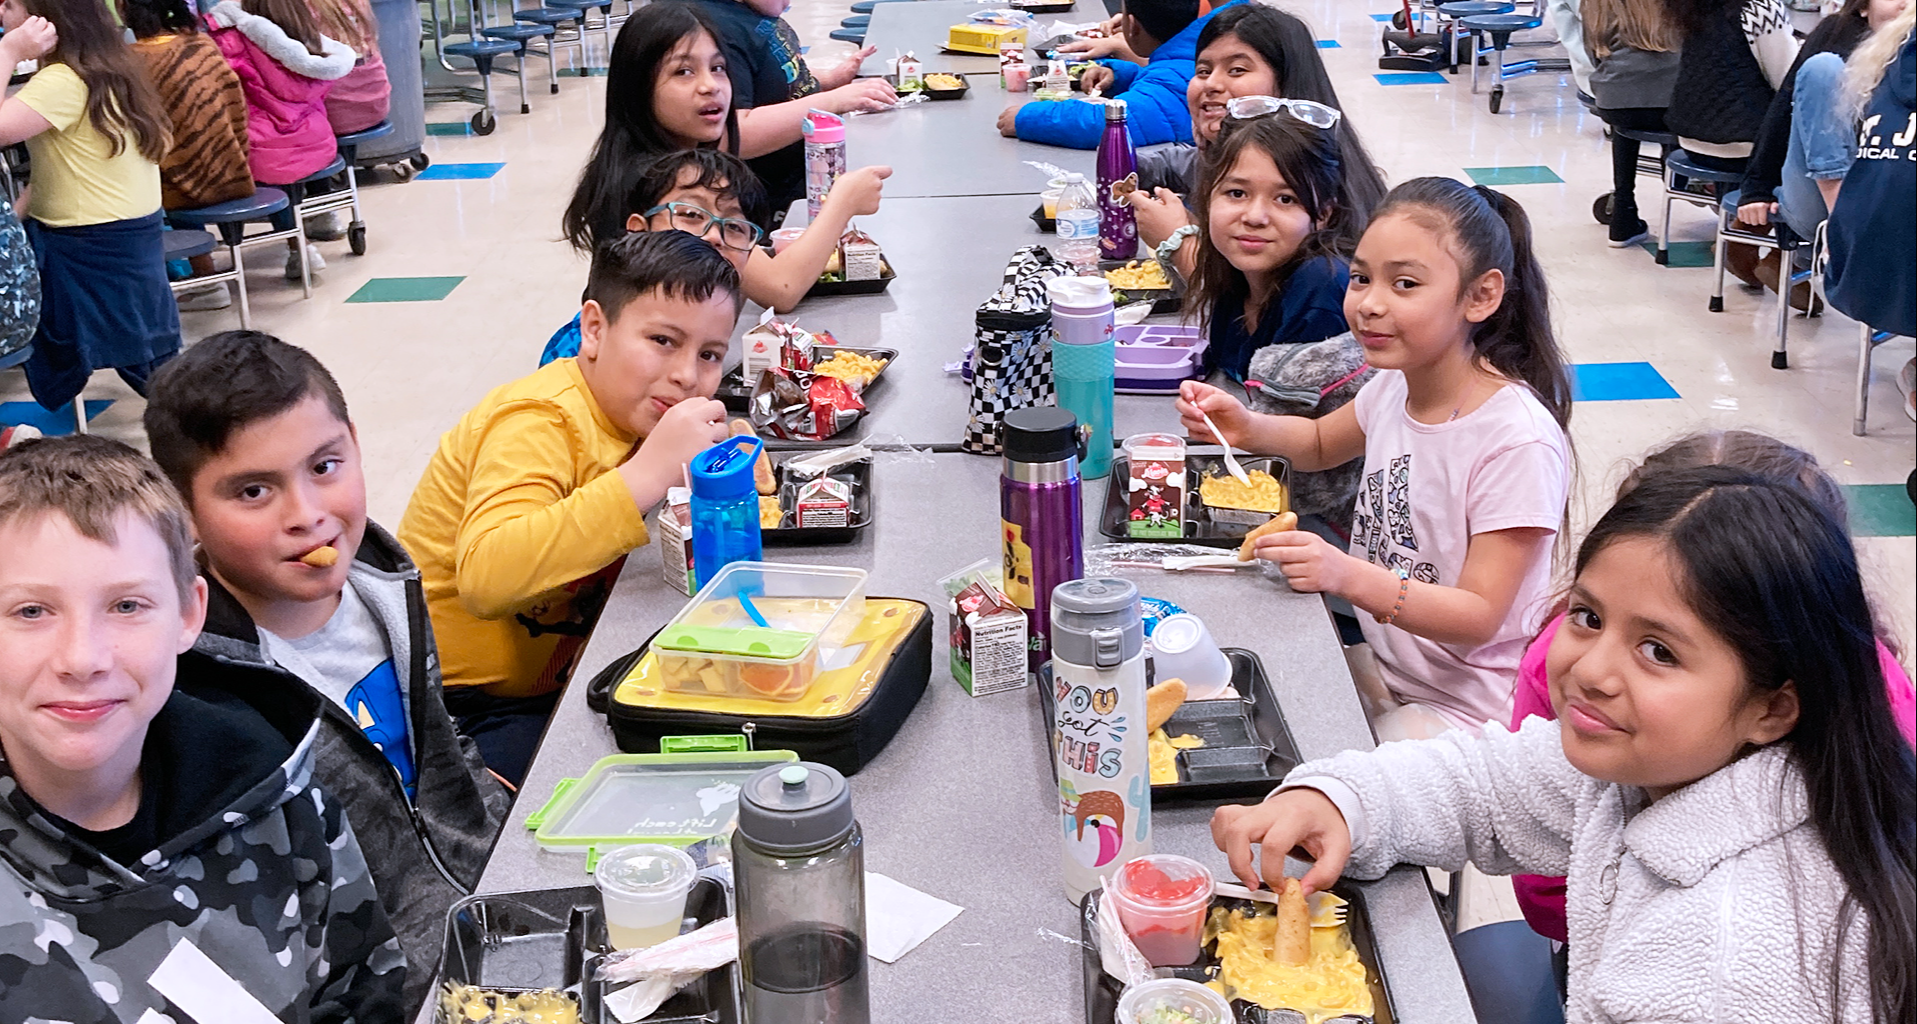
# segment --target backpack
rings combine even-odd
[[[33,339],[39,322],[41,303],[41,289],[35,254],[6,194],[0,189],[0,357],[8,356],[26,347]]]

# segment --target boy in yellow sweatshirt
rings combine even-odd
[[[489,767],[516,786],[520,782],[558,697],[627,553],[648,542],[644,513],[682,479],[683,467],[697,452],[726,438],[725,409],[713,398],[743,299],[737,271],[715,247],[681,231],[633,233],[602,245],[594,256],[582,308],[580,353],[494,390],[443,437],[399,524],[398,537],[420,568],[429,613],[440,647],[447,708],[478,745]]]

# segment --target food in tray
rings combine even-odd
[[[814,366],[814,372],[837,378],[861,390],[870,385],[888,364],[889,360],[862,355],[848,351],[839,351],[830,358]]]
[[[947,73],[932,73],[924,76],[924,84],[929,89],[941,91],[946,91],[962,89],[966,87],[966,83],[955,75]]]
[[[1168,290],[1172,287],[1161,266],[1154,260],[1134,260],[1121,267],[1106,271],[1104,275],[1113,289],[1125,291]],[[1118,183],[1113,186],[1114,193],[1118,190]]]
[[[1205,505],[1215,508],[1238,509],[1276,514],[1286,510],[1288,500],[1283,485],[1270,473],[1260,470],[1250,470],[1247,474],[1251,484],[1242,484],[1236,478],[1226,475],[1207,475],[1200,481],[1200,498]]]
[[[1146,725],[1148,730],[1148,755],[1152,785],[1170,785],[1179,782],[1175,757],[1178,750],[1199,748],[1205,745],[1203,739],[1191,735],[1168,736],[1163,727],[1186,698],[1189,689],[1182,680],[1173,678],[1156,684],[1147,691]]]
[[[1270,521],[1254,529],[1244,537],[1237,555],[1237,560],[1243,562],[1252,560],[1257,541],[1264,536],[1275,533],[1296,530],[1298,523],[1298,518],[1295,513],[1287,511],[1274,516]]]
[[[1188,694],[1188,688],[1182,679],[1173,678],[1158,683],[1148,689],[1146,696],[1146,723],[1148,732],[1159,730],[1185,701]]]
[[[1309,914],[1309,955],[1303,964],[1286,963],[1279,958],[1278,939],[1282,909],[1260,904],[1254,911],[1213,906],[1207,923],[1204,942],[1214,947],[1220,965],[1218,977],[1210,986],[1231,999],[1242,999],[1268,1009],[1293,1009],[1304,1013],[1309,1024],[1316,1024],[1344,1014],[1372,1015],[1375,1010],[1365,966],[1361,963],[1340,910],[1345,901],[1329,893],[1321,894],[1316,912]]]
[[[545,989],[515,993],[497,991],[447,981],[442,987],[440,999],[441,1020],[453,1024],[580,1024],[579,1005],[572,995],[553,989]]]
[[[780,528],[784,515],[784,511],[776,494],[760,495],[759,523],[762,530],[774,530]]]
[[[769,452],[762,449],[756,461],[754,470],[755,490],[761,495],[770,495],[776,492],[778,483]],[[736,418],[729,422],[729,429],[732,436],[756,436],[756,431],[748,419]],[[764,523],[764,510],[762,506],[761,519]]]

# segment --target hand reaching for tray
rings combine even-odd
[[[1211,825],[1215,845],[1226,854],[1231,871],[1247,888],[1256,890],[1263,886],[1278,890],[1285,878],[1285,858],[1296,849],[1316,862],[1301,880],[1306,894],[1328,889],[1338,881],[1351,852],[1350,831],[1340,811],[1324,794],[1315,789],[1299,788],[1279,793],[1256,805],[1227,805],[1216,809]]]

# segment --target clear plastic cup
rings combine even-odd
[[[1231,681],[1231,667],[1227,657],[1212,638],[1204,622],[1195,615],[1183,612],[1161,619],[1151,633],[1154,678],[1160,682],[1174,678],[1181,679],[1187,684],[1187,700],[1207,700],[1220,696]]]
[[[1213,875],[1199,862],[1178,855],[1154,854],[1129,860],[1112,875],[1104,893],[1113,902],[1121,924],[1146,960],[1154,967],[1184,966],[1197,960],[1207,912],[1213,895]]]
[[[773,251],[775,255],[783,252],[785,248],[802,236],[806,228],[802,227],[783,227],[772,232],[770,236]]]
[[[1127,988],[1120,997],[1114,1019],[1116,1024],[1143,1024],[1155,1010],[1168,1009],[1181,1011],[1194,1017],[1198,1024],[1232,1024],[1235,1020],[1230,1004],[1222,995],[1199,983],[1181,978],[1157,979]]]
[[[602,897],[610,942],[615,949],[644,949],[679,935],[684,916],[687,896],[697,878],[697,866],[687,854],[676,848],[655,844],[637,844],[614,849],[600,857],[593,876]]]

